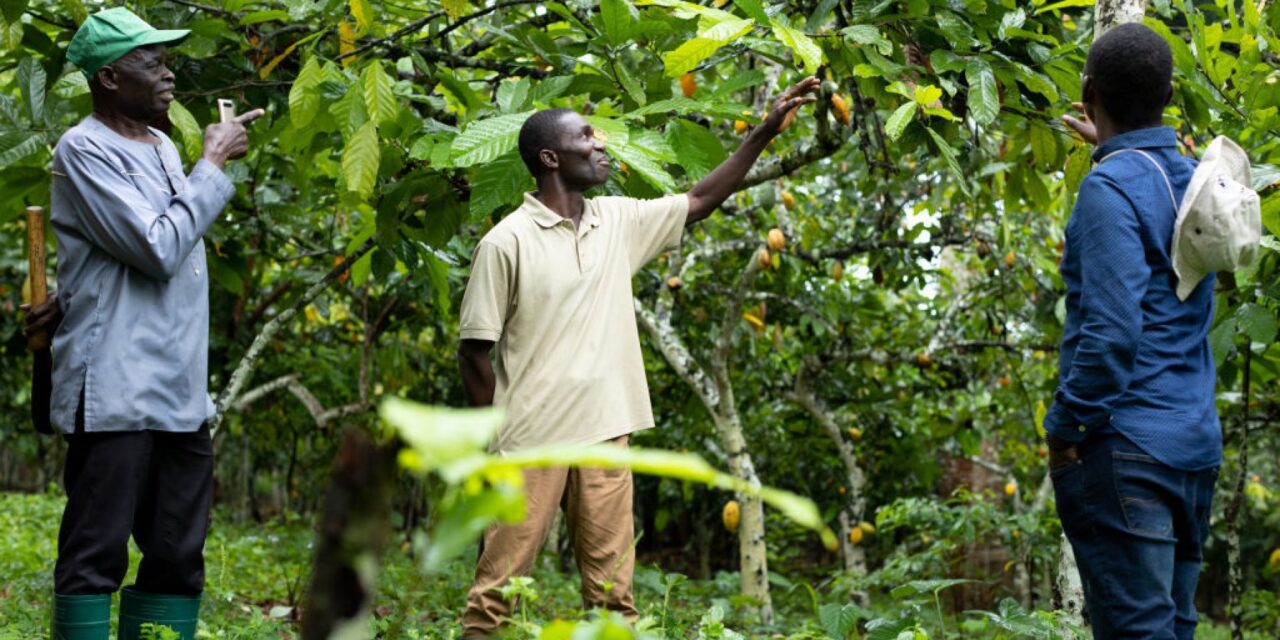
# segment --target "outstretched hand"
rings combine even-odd
[[[784,130],[790,123],[796,111],[803,105],[815,102],[817,98],[813,95],[818,89],[820,85],[820,79],[811,76],[790,87],[777,97],[762,124],[763,129],[772,136]]]
[[[1070,115],[1063,115],[1061,119],[1064,124],[1074,131],[1087,143],[1092,145],[1096,145],[1098,139],[1096,127],[1090,120],[1081,102],[1073,102],[1072,105],[1074,109],[1082,115],[1082,120]]]

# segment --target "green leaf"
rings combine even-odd
[[[600,14],[606,39],[612,46],[618,46],[627,43],[631,36],[633,17],[631,4],[626,0],[601,0],[600,5]]]
[[[610,144],[608,148],[609,154],[621,162],[625,163],[643,179],[660,191],[667,193],[675,191],[675,180],[662,166],[662,165],[642,149],[625,144]]]
[[[380,149],[376,126],[371,120],[362,125],[348,141],[343,151],[341,164],[347,190],[354,192],[366,199],[370,196],[376,183],[380,159]]]
[[[684,119],[677,119],[668,124],[666,131],[667,142],[674,152],[678,162],[684,169],[691,180],[699,180],[724,161],[727,155],[718,137],[706,128]]]
[[[1080,7],[1094,6],[1097,0],[1061,0],[1041,7],[1035,11],[1035,15],[1039,15],[1051,11],[1069,8]]]
[[[627,93],[638,105],[642,106],[646,104],[647,98],[644,88],[637,79],[633,76],[624,63],[620,60],[615,60],[612,65],[617,75],[619,82]]]
[[[28,0],[0,0],[0,15],[3,15],[5,22],[12,23],[16,23],[21,22],[22,17],[28,6]]]
[[[695,37],[685,42],[674,50],[664,53],[662,57],[665,68],[665,72],[668,77],[679,77],[692,70],[722,47],[726,42],[719,40],[699,37]]]
[[[1209,339],[1215,362],[1215,366],[1220,369],[1223,365],[1237,351],[1234,340],[1237,330],[1237,323],[1235,318],[1226,318],[1210,332]]]
[[[528,78],[522,78],[517,81],[505,81],[498,85],[496,102],[501,110],[505,113],[517,112],[525,108],[529,95],[531,84]]]
[[[912,97],[914,101],[923,107],[928,106],[941,98],[943,93],[941,89],[933,85],[928,85],[924,86],[917,86]]]
[[[504,419],[505,413],[501,407],[490,407],[475,409],[458,409],[424,405],[390,396],[383,401],[379,410],[381,417],[395,428],[408,447],[417,454],[409,467],[421,472],[436,471],[452,467],[470,459],[477,459],[482,465],[487,446],[496,434]],[[455,479],[462,476],[451,476]]]
[[[969,24],[955,14],[949,11],[939,11],[934,16],[934,20],[945,38],[952,44],[954,50],[963,52],[970,50],[974,42],[973,31]]]
[[[1056,163],[1058,147],[1057,137],[1047,125],[1037,120],[1032,120],[1029,124],[1029,135],[1032,151],[1037,163],[1044,169],[1052,169]]]
[[[469,216],[471,220],[476,220],[492,213],[501,206],[518,204],[524,191],[532,190],[535,186],[534,182],[517,151],[512,151],[494,161],[481,165],[476,171],[471,181],[471,198],[469,204]]]
[[[1280,238],[1280,191],[1274,191],[1262,199],[1262,223],[1273,236]]]
[[[973,580],[963,579],[934,579],[930,580],[915,580],[891,589],[890,595],[896,598],[904,598],[916,595],[934,595],[948,588],[958,585],[975,582]]]
[[[994,75],[989,63],[979,58],[974,58],[967,63],[965,70],[967,83],[969,88],[967,98],[970,116],[977,123],[984,126],[991,124],[999,113],[1000,107],[998,92]]]
[[[1236,313],[1238,328],[1254,342],[1262,344],[1270,344],[1276,336],[1277,330],[1277,321],[1274,313],[1266,307],[1256,304],[1249,303],[1241,306]]]
[[[8,166],[16,161],[36,152],[45,146],[45,138],[43,134],[17,131],[0,135],[0,167]]]
[[[798,60],[802,62],[807,74],[814,74],[822,63],[823,57],[823,51],[814,41],[801,31],[792,28],[775,20],[772,24],[773,34],[781,42],[792,50]]]
[[[1064,172],[1065,188],[1067,193],[1073,195],[1078,192],[1081,183],[1092,167],[1092,162],[1090,149],[1083,145],[1077,145],[1069,155]]]
[[[832,639],[843,640],[848,638],[855,629],[861,613],[859,608],[855,605],[823,604],[819,610],[819,620],[823,628]]]
[[[957,185],[966,196],[972,197],[969,187],[967,178],[959,165],[955,149],[939,134],[930,127],[926,127],[926,129],[938,148],[954,178]]]
[[[202,156],[203,132],[197,121],[181,102],[175,99],[170,103],[169,112],[169,119],[182,138],[185,160],[192,165]]]
[[[363,71],[361,78],[361,84],[367,112],[374,122],[381,124],[394,119],[399,109],[399,105],[392,88],[394,82],[386,72],[381,61],[375,59],[368,64]]]
[[[290,120],[294,128],[301,129],[307,126],[314,118],[320,106],[319,84],[324,78],[323,70],[316,56],[311,56],[302,66],[290,89],[288,97],[290,113]]]
[[[343,97],[331,104],[330,109],[344,135],[349,136],[369,121],[362,92],[353,87],[349,87]]]
[[[896,141],[903,133],[915,115],[919,105],[916,102],[912,101],[903,104],[894,111],[885,123],[885,132],[891,140]]]
[[[240,26],[246,26],[271,21],[288,22],[290,18],[287,11],[276,9],[271,10],[264,10],[254,11],[246,14],[236,23]]]
[[[1252,188],[1256,191],[1261,192],[1270,188],[1280,185],[1280,165],[1261,164],[1252,164],[1251,170]]]
[[[848,41],[858,45],[867,45],[874,46],[880,54],[887,56],[893,53],[893,43],[885,38],[876,26],[868,24],[852,25],[840,31]]]
[[[760,24],[768,24],[770,21],[763,4],[760,0],[733,0],[733,4],[743,11],[750,18]]]
[[[24,100],[28,106],[28,110],[33,122],[37,123],[43,120],[47,78],[45,72],[36,58],[28,56],[22,58],[17,65],[16,79]]]
[[[498,116],[473,122],[458,136],[454,139],[452,146],[452,164],[458,167],[467,167],[494,160],[515,148],[520,128],[532,112]]]

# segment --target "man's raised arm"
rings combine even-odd
[[[707,217],[726,199],[735,192],[750,169],[755,163],[766,146],[780,131],[789,113],[803,105],[817,100],[812,94],[818,89],[820,82],[816,77],[809,77],[794,85],[780,95],[761,124],[751,131],[739,148],[709,174],[693,186],[688,193],[689,207],[686,225],[690,225]]]

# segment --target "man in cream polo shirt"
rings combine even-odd
[[[650,200],[615,197],[586,198],[582,193],[605,183],[610,167],[604,146],[586,120],[568,108],[534,113],[523,126],[519,138],[520,155],[538,183],[538,191],[524,195],[524,203],[487,233],[476,249],[461,312],[459,363],[466,390],[473,405],[504,404],[508,417],[491,449],[502,454],[546,445],[612,442],[625,447],[630,433],[654,426],[635,319],[631,277],[658,253],[679,243],[684,227],[707,217],[733,192],[781,126],[787,113],[813,100],[819,81],[810,77],[781,94],[762,123],[749,134],[739,149],[685,194]],[[485,533],[464,620],[464,638],[494,635],[510,608],[497,591],[511,576],[528,574],[559,506],[564,505],[582,581],[584,607],[606,607],[636,618],[631,588],[633,561],[632,483],[629,470],[526,469],[527,517],[521,524],[495,526]],[[496,366],[490,359],[496,344]]]

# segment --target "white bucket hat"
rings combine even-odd
[[[1192,177],[1178,210],[1172,241],[1172,264],[1178,279],[1176,292],[1179,300],[1186,300],[1207,274],[1220,271],[1233,271],[1252,262],[1256,255],[1261,235],[1261,212],[1259,195],[1251,189],[1250,163],[1246,154],[1233,140],[1220,136],[1211,141]]]

